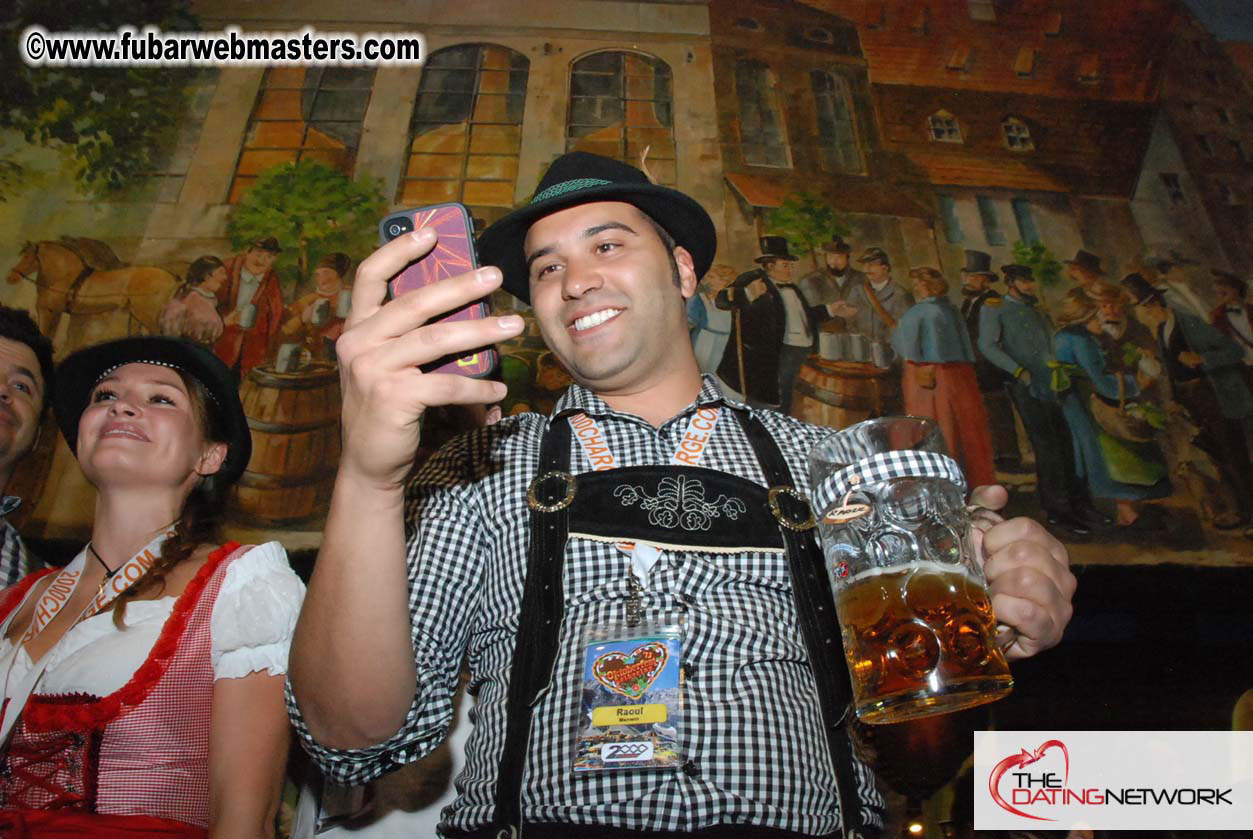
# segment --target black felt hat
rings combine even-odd
[[[244,471],[251,456],[252,444],[250,432],[233,375],[214,354],[202,346],[182,339],[160,336],[147,336],[121,339],[81,349],[64,359],[57,368],[53,397],[53,405],[57,422],[71,452],[75,453],[80,418],[87,406],[92,389],[99,380],[113,370],[128,363],[149,363],[169,367],[189,374],[204,386],[209,395],[209,409],[218,416],[225,431],[228,452],[218,476],[224,486],[234,483]]]
[[[996,275],[991,268],[991,257],[989,253],[968,249],[964,251],[965,262],[962,271],[972,274],[981,274],[989,276],[993,279],[997,279]]]
[[[559,210],[591,202],[618,201],[632,204],[655,221],[681,246],[691,253],[697,277],[703,276],[710,266],[716,249],[716,232],[709,214],[692,198],[677,190],[651,183],[642,171],[620,161],[584,152],[570,152],[556,159],[542,178],[529,204],[508,214],[484,230],[477,242],[478,259],[481,265],[496,265],[504,275],[503,288],[524,302],[529,303],[529,281],[523,245],[528,230],[535,221]]]
[[[774,235],[760,237],[760,245],[761,255],[755,258],[756,262],[760,263],[778,260],[797,261],[798,257],[791,254],[785,237]]]
[[[1030,281],[1034,281],[1034,276],[1031,267],[1019,264],[1007,264],[1001,266],[1001,270],[1007,280],[1014,280],[1018,279]]]
[[[1164,303],[1164,297],[1161,292],[1150,283],[1139,273],[1132,273],[1123,278],[1121,284],[1131,295],[1137,305],[1148,303]]]
[[[1081,249],[1077,251],[1074,258],[1070,260],[1066,260],[1066,264],[1073,264],[1093,274],[1102,275],[1106,272],[1101,268],[1101,261],[1099,257],[1088,251]]]

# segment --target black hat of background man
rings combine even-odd
[[[1074,258],[1070,260],[1066,260],[1066,264],[1074,264],[1092,273],[1102,275],[1105,273],[1101,266],[1099,257],[1092,253],[1082,249],[1079,249]]]
[[[868,248],[860,255],[858,263],[879,262],[885,265],[890,265],[890,261],[885,251],[881,248],[872,246]]]
[[[852,249],[850,245],[840,236],[834,236],[830,241],[823,243],[822,250],[826,253],[835,253],[850,254]]]
[[[120,339],[78,350],[63,360],[57,368],[53,397],[53,405],[57,422],[70,450],[77,456],[76,447],[79,421],[87,405],[93,387],[107,373],[125,364],[137,362],[157,364],[185,372],[202,383],[210,396],[210,410],[217,414],[225,431],[228,453],[218,474],[224,486],[234,483],[244,471],[251,456],[252,441],[234,377],[225,365],[208,349],[183,339],[161,336],[145,336]]]
[[[1121,284],[1128,290],[1135,301],[1136,305],[1147,303],[1164,303],[1164,298],[1161,292],[1150,283],[1139,273],[1132,273],[1123,278]]]
[[[984,274],[994,279],[998,278],[991,268],[991,258],[990,254],[984,252],[973,250],[964,250],[965,262],[962,271],[966,273],[975,274]]]
[[[267,238],[257,239],[250,244],[250,249],[255,249],[277,254],[283,251],[275,237],[265,237]]]
[[[772,235],[760,237],[760,245],[761,255],[754,259],[758,263],[777,260],[796,261],[798,258],[790,253],[786,238],[782,236]]]
[[[716,248],[716,232],[709,214],[692,198],[677,190],[651,183],[642,171],[620,161],[584,152],[570,152],[557,158],[543,176],[529,204],[506,215],[484,230],[476,242],[479,264],[497,266],[503,273],[503,288],[524,302],[529,303],[529,280],[524,248],[525,235],[535,221],[560,210],[591,202],[618,201],[631,204],[650,217],[692,255],[697,278],[702,277],[710,267]]]
[[[1236,274],[1219,269],[1211,269],[1211,274],[1215,277],[1217,282],[1222,282],[1236,289],[1240,297],[1242,302],[1247,294],[1248,288],[1248,283]]]
[[[1034,277],[1032,269],[1028,266],[1016,264],[1001,265],[1001,271],[1007,280],[1022,279],[1033,281]]]

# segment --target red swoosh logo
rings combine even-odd
[[[1068,750],[1062,741],[1053,739],[1044,742],[1032,753],[1023,748],[1018,755],[1012,755],[1004,759],[995,766],[989,778],[989,792],[994,801],[1002,808],[1016,815],[1035,820],[1054,821],[1056,820],[1034,815],[1018,810],[1003,799],[999,792],[999,781],[1010,769],[1029,765],[1039,760],[1049,748],[1056,747],[1062,749],[1065,765],[1064,788],[1068,782],[1069,764]]]

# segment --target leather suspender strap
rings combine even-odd
[[[858,835],[856,829],[871,822],[862,810],[854,768],[852,746],[845,723],[851,706],[851,683],[844,659],[841,637],[833,597],[823,564],[823,558],[812,529],[812,512],[807,502],[798,498],[790,472],[777,445],[758,419],[733,411],[744,428],[778,506],[777,514],[785,542],[798,618],[816,686],[819,706],[833,767],[843,835],[850,838]],[[811,527],[802,530],[799,525],[807,519]]]
[[[528,494],[530,513],[530,539],[527,569],[506,703],[506,733],[497,775],[494,825],[498,839],[521,836],[521,793],[534,704],[541,692],[550,684],[558,652],[560,627],[563,612],[562,569],[569,524],[569,506],[575,491],[575,479],[569,475],[571,428],[565,418],[555,420],[541,443],[540,468]]]
[[[864,284],[864,289],[870,302],[885,323],[889,331],[895,328],[897,322],[886,309],[878,296],[868,278]]]

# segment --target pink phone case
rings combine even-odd
[[[415,289],[474,270],[477,266],[473,245],[473,226],[468,211],[460,203],[447,203],[390,214],[381,227],[384,241],[394,236],[388,236],[387,224],[398,216],[407,216],[412,222],[412,230],[433,227],[438,235],[438,243],[429,255],[411,264],[392,281],[392,293],[394,297]],[[496,366],[497,352],[491,348],[485,348],[471,355],[453,359],[434,368],[430,372],[450,373],[471,377],[486,377]],[[490,314],[485,300],[468,305],[444,317],[442,321],[484,319]]]

